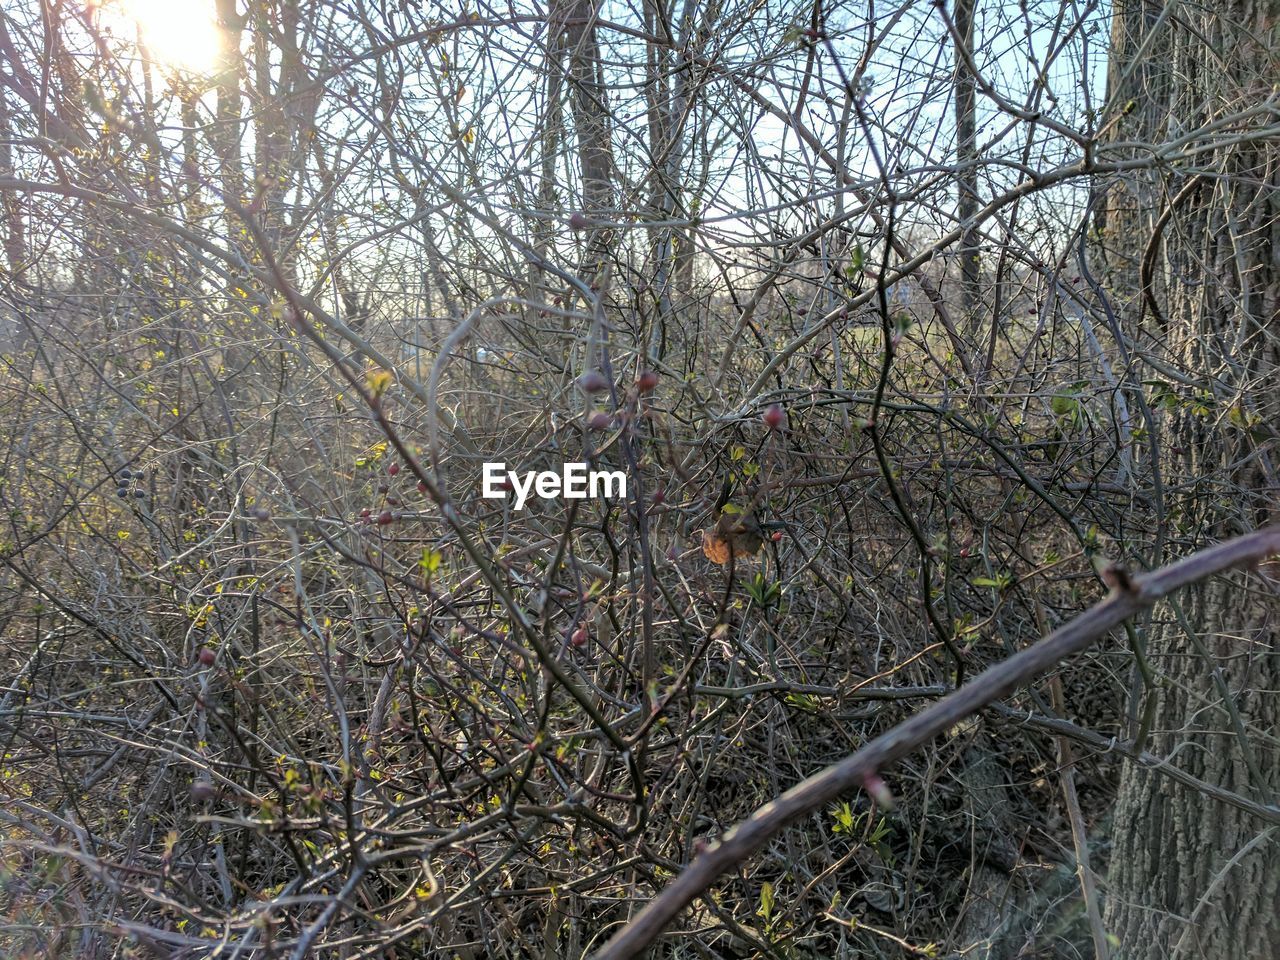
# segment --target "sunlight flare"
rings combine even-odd
[[[198,72],[211,72],[215,67],[219,52],[220,39],[211,0],[117,0],[118,14],[137,26],[150,57],[156,62],[180,69]]]

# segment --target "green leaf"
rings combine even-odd
[[[767,921],[771,918],[776,901],[775,902],[774,889],[772,883],[766,881],[761,888],[759,909],[756,911],[757,915],[763,918]]]
[[[1007,571],[1002,571],[993,578],[985,577],[978,577],[970,579],[971,584],[978,587],[987,587],[999,590],[1007,589],[1014,581],[1013,575]]]
[[[1079,403],[1077,399],[1069,394],[1065,393],[1058,393],[1053,396],[1051,400],[1051,408],[1053,413],[1060,417],[1067,417],[1073,415],[1078,411]]]
[[[848,802],[842,802],[833,812],[833,817],[836,822],[833,828],[833,833],[853,833],[855,825],[855,816]]]

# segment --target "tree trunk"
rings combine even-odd
[[[963,231],[959,247],[961,275],[961,300],[965,337],[973,341],[978,331],[979,281],[980,255],[975,220],[979,206],[977,190],[977,166],[976,81],[970,62],[976,55],[974,44],[975,0],[957,0],[954,9],[954,19],[958,39],[955,57],[954,114],[956,128],[957,196],[957,215]]]
[[[1280,143],[1257,131],[1266,120],[1242,120],[1214,133],[1215,150],[1196,155],[1189,169],[1173,169],[1158,195],[1174,207],[1146,262],[1150,297],[1137,297],[1125,316],[1133,322],[1142,310],[1166,333],[1172,361],[1202,384],[1171,386],[1162,445],[1169,477],[1168,517],[1172,535],[1199,544],[1258,526],[1275,514],[1276,475],[1268,452],[1280,414],[1277,306],[1280,301]],[[1217,960],[1260,960],[1280,956],[1280,870],[1280,830],[1135,767],[1126,768],[1115,809],[1106,923],[1124,960],[1213,957]],[[1148,641],[1148,654],[1160,676],[1150,749],[1201,779],[1265,803],[1274,803],[1280,786],[1280,609],[1273,580],[1250,574],[1204,584],[1170,605]],[[1172,128],[1195,129],[1271,97],[1280,0],[1237,0],[1217,7],[1183,10],[1189,26],[1170,33],[1168,84],[1134,92],[1161,105],[1143,113]],[[1114,246],[1142,253],[1151,244],[1151,232],[1135,230],[1136,218],[1113,219]]]
[[[3,233],[4,267],[14,282],[21,282],[25,263],[25,247],[24,215],[20,196],[15,192],[6,192],[0,199],[0,208],[3,212]],[[15,174],[12,146],[14,131],[10,121],[10,109],[7,95],[0,89],[0,176],[12,178]]]
[[[1280,847],[1278,832],[1233,807],[1214,802],[1135,765],[1127,768],[1116,806],[1106,926],[1119,943],[1116,955],[1127,960],[1213,958],[1217,960],[1268,960],[1280,955],[1280,873],[1275,866]],[[1278,615],[1274,599],[1242,603],[1241,582],[1219,581],[1184,595],[1181,606],[1207,655],[1200,655],[1177,623],[1165,628],[1151,645],[1164,667],[1152,749],[1198,778],[1265,802],[1274,801],[1280,758],[1273,732],[1280,728],[1280,656],[1276,651]],[[1239,738],[1217,681],[1225,685],[1246,735]]]
[[[220,184],[224,200],[242,202],[245,193],[243,163],[241,152],[242,96],[240,82],[243,67],[240,49],[244,25],[244,16],[238,13],[235,0],[217,0],[215,9],[221,33],[221,44],[217,65],[215,123],[211,129],[212,146],[220,167]],[[239,234],[240,224],[238,216],[228,206],[226,213],[229,240],[233,242]]]
[[[595,5],[587,0],[572,0],[566,6],[567,27],[565,33],[570,84],[570,99],[581,167],[583,205],[586,212],[593,215],[610,215],[614,205],[611,127],[608,99],[595,23],[597,14]]]
[[[1170,83],[1169,65],[1171,26],[1161,19],[1165,0],[1114,0],[1107,81],[1107,101],[1113,110],[1100,119],[1104,140],[1110,143],[1139,141],[1154,142],[1165,137],[1167,129]],[[1102,255],[1103,274],[1110,295],[1121,313],[1135,315],[1138,304],[1140,247],[1135,250],[1131,243],[1142,244],[1150,233],[1155,209],[1160,204],[1153,180],[1139,172],[1109,181],[1104,202],[1095,206],[1096,248]]]
[[[581,179],[581,207],[589,218],[607,219],[615,215],[614,172],[611,120],[607,89],[596,27],[597,9],[593,0],[558,0],[552,9],[553,29],[563,30],[560,41],[563,52],[558,61],[566,66],[567,97],[573,122]],[[584,267],[588,276],[612,260],[613,230],[594,227],[587,244]]]

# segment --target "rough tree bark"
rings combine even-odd
[[[1113,0],[1106,103],[1112,108],[1098,119],[1104,141],[1111,143],[1142,141],[1153,142],[1164,137],[1168,122],[1169,58],[1171,28],[1163,14],[1164,0]],[[1157,202],[1152,180],[1137,173],[1106,183],[1105,202],[1094,205],[1095,249],[1101,254],[1103,271],[1109,294],[1123,314],[1136,310],[1140,253],[1129,245],[1132,238],[1148,236]]]
[[[612,150],[610,112],[595,21],[597,14],[595,4],[587,0],[570,0],[562,10],[567,23],[565,33],[572,112],[581,169],[583,206],[588,214],[610,214],[614,205],[613,176],[614,163]]]
[[[596,27],[597,5],[593,0],[557,0],[552,9],[553,30],[563,30],[559,40],[562,52],[555,60],[563,66],[581,176],[581,207],[588,217],[605,219],[613,216],[615,204],[614,178],[615,164],[612,146],[612,128],[604,70]],[[584,262],[590,273],[612,260],[612,230],[593,227]]]
[[[1173,533],[1201,542],[1253,528],[1275,514],[1277,481],[1271,458],[1275,431],[1262,425],[1280,423],[1280,392],[1277,387],[1280,281],[1280,142],[1261,131],[1275,119],[1261,116],[1232,123],[1231,131],[1256,134],[1245,138],[1219,137],[1215,149],[1165,177],[1162,203],[1175,206],[1154,242],[1126,202],[1110,224],[1114,248],[1148,252],[1127,317],[1133,323],[1144,310],[1152,333],[1165,332],[1173,361],[1203,382],[1169,413],[1165,442],[1174,479],[1168,513]],[[1125,771],[1115,811],[1106,922],[1124,960],[1213,957],[1217,960],[1259,960],[1280,955],[1279,831],[1236,809],[1156,778],[1135,765]],[[1271,804],[1280,789],[1280,606],[1271,580],[1242,576],[1195,586],[1152,632],[1148,653],[1162,675],[1149,749],[1203,780]],[[1280,0],[1235,0],[1211,7],[1183,8],[1180,21],[1146,46],[1134,30],[1160,24],[1145,2],[1118,30],[1122,54],[1150,57],[1152,47],[1169,51],[1168,68],[1136,64],[1130,75],[1156,74],[1132,93],[1145,139],[1186,130],[1274,100]]]
[[[956,129],[957,191],[957,214],[964,231],[958,249],[961,272],[961,300],[966,337],[971,339],[976,336],[978,323],[980,256],[975,220],[979,205],[977,190],[977,168],[976,81],[969,62],[975,55],[974,44],[975,0],[956,0],[954,12],[958,48],[955,54],[954,114]]]

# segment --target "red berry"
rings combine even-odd
[[[610,385],[608,380],[598,370],[591,370],[586,372],[580,377],[578,381],[580,389],[589,394],[604,392],[608,390]]]
[[[652,391],[657,387],[659,380],[659,375],[653,371],[646,370],[640,373],[637,379],[637,386],[640,392],[647,393]]]
[[[198,654],[198,660],[201,665],[205,667],[210,667],[215,663],[216,659],[215,651],[207,647],[201,649]]]
[[[593,222],[582,212],[575,212],[568,218],[568,224],[572,230],[584,230],[589,228]]]
[[[771,538],[773,542],[780,542],[783,538],[783,531],[773,531]]]
[[[378,514],[377,521],[379,525],[388,525],[392,523],[395,518],[391,510],[383,510]]]
[[[419,493],[426,494],[428,491],[428,487],[425,481],[419,481],[417,484],[417,488]]]
[[[363,519],[367,519],[371,516],[372,512],[370,508],[364,508],[360,513],[360,517]]]
[[[776,430],[780,428],[785,420],[785,413],[783,409],[780,405],[775,403],[770,405],[764,412],[762,418],[765,424],[772,430]]]
[[[400,471],[400,467],[397,463],[392,463],[387,467],[387,471],[388,475],[393,477],[397,475]]]
[[[574,647],[582,647],[586,645],[589,639],[589,634],[585,625],[581,625],[573,633],[570,638],[571,642]]]
[[[587,418],[587,425],[591,430],[600,431],[607,429],[611,424],[613,419],[610,414],[603,411],[595,411]]]

